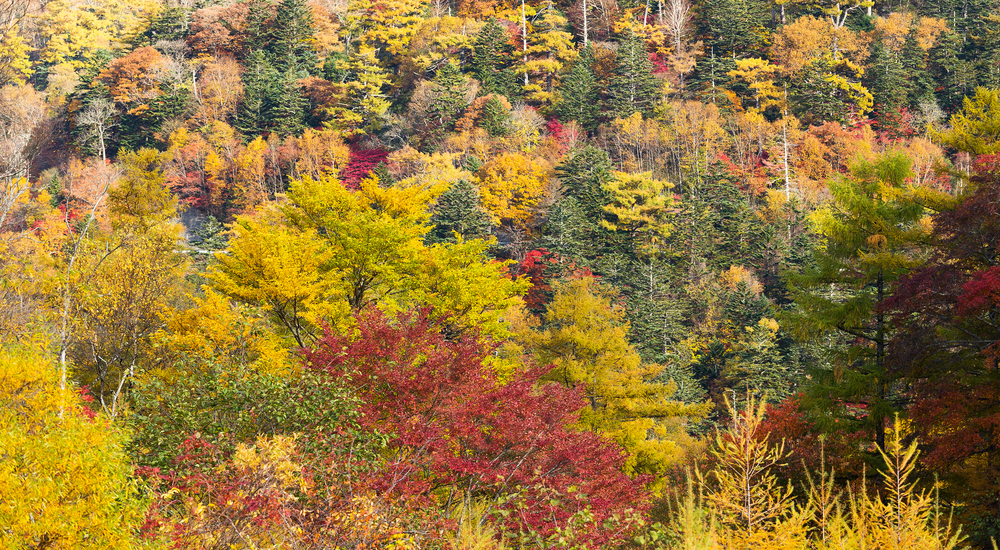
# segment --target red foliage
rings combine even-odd
[[[525,296],[525,302],[529,309],[535,311],[542,310],[547,302],[551,288],[546,281],[545,272],[548,266],[557,262],[553,255],[543,248],[529,251],[518,267],[518,272],[528,277],[532,284]]]
[[[341,181],[344,186],[350,189],[357,189],[360,182],[372,172],[380,162],[384,162],[388,156],[388,151],[381,149],[371,149],[365,150],[357,149],[352,147],[349,162],[339,175]]]
[[[397,458],[370,481],[374,490],[428,501],[455,488],[488,498],[517,494],[517,499],[499,504],[509,510],[510,527],[529,529],[546,536],[575,513],[588,506],[598,523],[628,508],[644,508],[648,499],[641,479],[631,479],[621,473],[624,456],[621,449],[597,435],[567,429],[585,404],[579,392],[554,384],[539,385],[538,379],[547,369],[529,368],[503,383],[482,360],[491,352],[471,336],[449,341],[427,312],[403,314],[393,320],[374,309],[360,315],[356,338],[329,334],[306,357],[309,366],[349,380],[361,397],[362,423],[371,429],[393,434],[389,445]],[[609,534],[594,530],[585,536],[598,547],[609,543]]]

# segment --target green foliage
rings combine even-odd
[[[592,69],[594,61],[593,47],[589,45],[581,50],[580,54],[567,75],[563,78],[560,88],[560,99],[555,108],[556,115],[564,122],[575,121],[587,132],[592,132],[596,129],[600,110],[600,97],[595,76]]]
[[[212,358],[189,358],[173,368],[173,373],[143,376],[133,392],[134,403],[129,419],[133,434],[128,446],[130,454],[139,465],[168,469],[183,451],[182,442],[192,436],[215,446],[225,455],[232,453],[239,444],[253,444],[259,437],[308,433],[309,437],[301,441],[306,450],[321,450],[327,443],[324,438],[352,436],[358,438],[358,452],[364,451],[362,440],[375,434],[360,434],[356,421],[355,401],[343,387],[330,377],[304,370],[290,374],[265,373],[241,364],[224,367],[212,362]]]
[[[962,110],[952,116],[949,122],[951,128],[939,134],[939,138],[948,145],[960,151],[964,151],[975,155],[988,154],[993,154],[1000,151],[1000,91],[977,87],[973,98],[964,98]]]
[[[790,316],[792,330],[805,337],[823,337],[832,333],[847,337],[851,343],[833,371],[813,372],[817,383],[812,392],[828,411],[837,406],[829,401],[837,398],[843,403],[865,403],[865,415],[855,415],[841,406],[838,412],[843,424],[869,429],[878,447],[884,449],[885,422],[895,408],[891,373],[886,364],[887,344],[892,328],[876,305],[888,296],[890,285],[922,261],[918,246],[927,230],[919,223],[925,211],[906,182],[911,173],[909,159],[899,152],[888,152],[872,162],[860,160],[852,164],[851,177],[831,182],[833,202],[818,221],[826,237],[825,246],[816,252],[817,267],[802,275],[792,277],[792,291],[797,308]]]
[[[652,66],[643,38],[629,30],[619,42],[614,71],[609,89],[606,109],[616,118],[625,118],[636,112],[646,115],[651,114],[659,98],[659,86],[652,72]]]
[[[477,35],[473,48],[472,71],[475,76],[480,82],[481,95],[491,94],[498,94],[510,98],[518,97],[520,88],[516,81],[516,76],[512,68],[513,64],[513,46],[507,33],[495,18],[490,18]]]
[[[466,180],[460,180],[455,183],[437,199],[430,222],[434,227],[427,235],[427,241],[431,243],[456,242],[456,233],[460,239],[480,238],[488,234],[492,226],[489,215],[480,205],[479,190]]]

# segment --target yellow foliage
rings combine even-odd
[[[132,467],[122,448],[125,438],[120,429],[100,416],[89,418],[73,388],[60,389],[58,368],[37,351],[20,348],[2,348],[0,352],[0,457],[0,545],[6,548],[97,549],[133,549],[147,546],[134,535],[144,518],[145,506],[132,479]]]
[[[555,295],[546,312],[540,330],[522,325],[519,336],[534,353],[539,363],[555,365],[546,378],[570,387],[585,386],[585,396],[590,404],[581,414],[581,424],[584,428],[609,435],[632,453],[625,467],[631,473],[658,473],[681,458],[686,447],[692,444],[684,429],[684,419],[704,416],[710,410],[711,404],[687,405],[669,399],[677,391],[673,382],[661,383],[652,381],[663,369],[660,365],[644,363],[627,339],[629,326],[621,309],[613,307],[609,293],[591,278],[582,278],[554,284]]]
[[[476,177],[480,192],[482,206],[490,215],[495,224],[510,223],[516,226],[526,226],[534,214],[534,208],[542,199],[549,174],[549,168],[537,160],[514,152],[499,156],[482,167]]]
[[[194,306],[187,309],[170,311],[166,314],[165,327],[156,334],[154,344],[164,356],[182,352],[193,357],[211,358],[218,362],[231,362],[235,364],[246,364],[260,371],[277,373],[288,372],[296,362],[289,357],[289,352],[261,318],[245,307],[233,303],[224,296],[207,287],[203,298],[193,298]]]

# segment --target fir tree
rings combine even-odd
[[[278,6],[271,34],[271,44],[272,60],[287,60],[299,69],[301,78],[315,72],[318,61],[316,54],[313,48],[314,35],[313,16],[311,8],[307,5],[306,0],[282,0]]]
[[[609,197],[603,183],[613,177],[612,170],[612,164],[607,152],[589,145],[571,151],[560,165],[555,170],[566,196],[575,197],[581,207],[590,221],[595,224],[599,223],[604,214],[603,206],[609,202]]]
[[[909,90],[907,75],[898,55],[883,44],[882,40],[877,40],[872,47],[869,59],[869,70],[866,75],[867,79],[866,85],[873,95],[875,108],[875,113],[879,129],[892,132],[899,129],[900,123],[900,111],[905,105]]]
[[[655,106],[658,92],[658,83],[652,72],[652,67],[644,41],[630,29],[619,44],[613,78],[609,89],[608,108],[616,118],[624,118],[637,111],[648,116]]]
[[[250,138],[263,134],[268,128],[271,107],[270,102],[278,75],[261,50],[257,50],[250,53],[245,64],[245,70],[242,76],[244,91],[237,113],[235,124],[236,129],[245,136]]]
[[[491,137],[501,137],[509,134],[509,113],[497,95],[492,95],[483,108],[483,112],[480,124],[487,132]]]
[[[283,137],[300,134],[305,127],[304,122],[307,100],[301,95],[301,88],[298,82],[298,72],[295,65],[289,61],[288,68],[273,89],[273,99],[268,113],[273,131]]]
[[[431,217],[431,224],[435,226],[428,234],[426,239],[429,244],[444,242],[456,242],[455,233],[464,238],[479,238],[488,234],[491,226],[489,215],[481,208],[478,188],[464,179],[458,181],[447,191],[438,198]]]
[[[597,126],[599,114],[599,95],[596,78],[593,72],[592,67],[594,60],[593,47],[589,45],[582,49],[579,57],[573,65],[568,75],[563,78],[560,88],[561,98],[556,107],[556,113],[559,119],[565,122],[570,121],[576,121],[586,132],[594,132]]]
[[[445,130],[453,128],[455,118],[460,111],[466,107],[466,93],[469,82],[467,78],[463,75],[455,64],[449,61],[441,68],[437,72],[432,82],[433,89],[435,96],[430,105],[428,112],[433,118],[436,125]]]
[[[272,18],[271,2],[267,0],[248,0],[248,11],[241,35],[242,41],[242,49],[248,61],[253,53],[268,51],[270,44],[269,24]]]
[[[518,96],[520,89],[516,81],[516,76],[512,68],[514,51],[508,35],[504,28],[497,22],[496,18],[491,18],[477,35],[473,48],[472,71],[481,84],[481,96],[490,93],[499,94],[509,98]]]
[[[901,54],[901,62],[904,73],[909,77],[909,85],[907,89],[907,104],[912,108],[918,108],[923,103],[934,100],[934,85],[927,70],[926,55],[924,50],[920,46],[917,39],[918,29],[912,26],[905,39]]]

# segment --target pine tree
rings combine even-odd
[[[516,76],[512,69],[514,50],[507,33],[495,18],[491,18],[477,35],[473,48],[472,71],[481,84],[481,96],[490,93],[503,95],[509,98],[520,96],[520,87],[516,81]]]
[[[430,105],[428,112],[433,118],[436,125],[445,130],[450,130],[458,113],[467,106],[466,101],[466,94],[469,82],[456,65],[450,61],[438,70],[432,82],[433,89],[435,96]]]
[[[929,51],[929,71],[933,80],[937,86],[937,98],[942,108],[947,111],[953,111],[960,108],[963,97],[970,95],[977,85],[977,78],[974,63],[966,59],[963,53],[963,37],[951,30],[945,30],[938,38],[935,44]]]
[[[508,111],[497,95],[492,95],[484,106],[480,124],[487,132],[491,137],[502,137],[507,135],[510,130],[510,116]]]
[[[242,100],[237,111],[235,122],[235,128],[248,139],[262,134],[268,130],[268,123],[271,119],[270,112],[272,106],[270,102],[278,75],[261,50],[254,50],[247,58],[242,79],[244,90]]]
[[[658,84],[653,72],[644,40],[630,29],[619,43],[613,78],[608,93],[607,107],[615,117],[624,118],[637,111],[648,116],[656,105],[658,93]]]
[[[270,40],[269,24],[272,19],[272,3],[268,0],[248,0],[248,11],[241,35],[242,41],[242,49],[248,61],[253,52],[269,52]]]
[[[596,78],[593,72],[594,54],[592,45],[582,48],[580,55],[569,72],[563,79],[559,90],[561,98],[556,107],[556,113],[559,119],[565,122],[575,121],[585,130],[592,133],[596,130],[600,111],[599,107],[600,99]]]
[[[907,91],[907,103],[912,108],[919,108],[921,104],[930,101],[934,101],[934,85],[927,70],[926,55],[923,49],[919,44],[917,38],[918,29],[912,26],[904,42],[901,54],[901,61],[904,73],[909,77],[909,85]]]
[[[433,211],[430,221],[434,228],[428,234],[426,239],[428,243],[433,244],[441,242],[455,242],[455,233],[466,239],[483,237],[489,233],[491,225],[488,213],[484,211],[480,205],[479,190],[468,181],[463,179],[458,181],[447,191],[439,197]]]
[[[893,51],[885,46],[880,38],[872,47],[869,62],[866,85],[873,95],[875,108],[875,113],[879,129],[892,132],[899,129],[901,117],[900,110],[905,106],[909,91],[909,84],[904,67],[898,55]]]
[[[603,184],[613,177],[611,160],[606,151],[589,145],[571,151],[555,170],[566,196],[575,197],[591,223],[598,224],[603,217],[604,211],[603,207],[609,202],[610,198]]]

